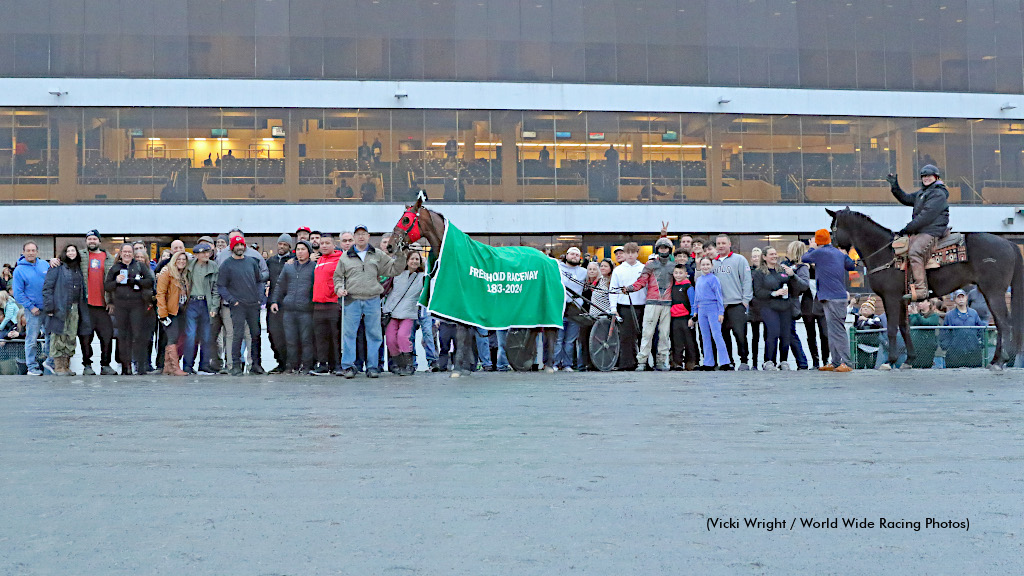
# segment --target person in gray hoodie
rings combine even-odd
[[[721,285],[725,307],[724,318],[722,325],[722,332],[730,362],[736,364],[732,351],[732,342],[729,336],[730,331],[736,340],[740,362],[737,369],[741,371],[749,370],[748,357],[749,352],[746,333],[747,319],[747,310],[753,297],[752,277],[749,262],[740,254],[732,252],[731,240],[728,235],[720,234],[715,239],[718,255],[714,260],[712,273],[718,278]]]
[[[283,314],[283,322],[287,347],[286,356],[291,374],[304,374],[313,368],[315,361],[315,348],[313,338],[313,283],[315,263],[310,257],[313,251],[310,242],[300,239],[294,248],[295,258],[285,263],[275,285],[269,310],[271,314]]]

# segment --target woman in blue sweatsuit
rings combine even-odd
[[[695,318],[700,326],[704,355],[702,370],[714,370],[715,363],[712,357],[713,350],[717,350],[719,370],[732,370],[721,329],[724,312],[724,299],[720,282],[712,273],[713,264],[709,258],[702,258],[699,263],[702,274],[696,281],[695,298],[692,317],[689,322],[691,328]],[[714,349],[711,345],[714,340]]]

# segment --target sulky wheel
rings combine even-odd
[[[513,328],[508,331],[505,348],[506,356],[513,369],[517,371],[531,371],[536,360],[536,331],[526,328]]]
[[[613,317],[604,316],[597,320],[591,329],[590,342],[590,358],[594,365],[601,371],[611,371],[616,367],[619,354],[619,340],[617,324]]]

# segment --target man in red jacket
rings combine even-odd
[[[316,261],[313,284],[313,329],[315,337],[317,364],[310,373],[314,375],[329,375],[339,367],[340,337],[340,314],[337,295],[334,286],[333,276],[342,253],[335,250],[333,237],[329,234],[323,234],[319,241],[320,258]]]

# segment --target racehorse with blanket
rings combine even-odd
[[[472,367],[477,329],[498,330],[513,328],[529,328],[533,334],[543,333],[545,370],[554,372],[554,350],[558,329],[562,327],[565,302],[564,291],[556,261],[533,248],[519,247],[492,248],[474,241],[448,222],[442,214],[424,208],[422,193],[413,205],[407,207],[394,229],[387,246],[389,252],[405,249],[411,242],[425,240],[432,248],[428,271],[430,279],[420,303],[428,306],[432,314],[457,324],[455,369],[450,376],[455,377],[468,374]]]
[[[929,252],[921,269],[926,283],[933,294],[947,294],[970,283],[976,284],[989,306],[998,331],[998,339],[990,369],[1003,369],[1008,351],[1016,356],[1016,366],[1022,367],[1024,362],[1024,260],[1014,244],[996,235],[985,233],[948,234],[944,227],[942,238],[924,240]],[[908,357],[900,369],[910,368],[916,356],[908,325],[907,302],[904,296],[910,283],[911,265],[905,238],[898,238],[891,230],[880,225],[864,214],[847,209],[836,211],[825,209],[831,217],[832,244],[844,250],[855,248],[867,269],[867,279],[872,290],[881,297],[888,320],[889,351],[897,350],[897,330],[902,334]],[[927,200],[921,192],[937,191],[926,183],[924,190],[904,198],[897,196],[901,201],[907,200],[915,206],[915,216]],[[1011,311],[1007,310],[1005,297],[1008,287],[1011,291]],[[892,175],[894,194],[899,186]],[[910,290],[911,295],[920,297],[918,290]],[[903,230],[912,233],[928,229]]]

